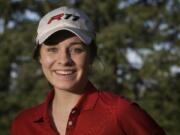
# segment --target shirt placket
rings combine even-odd
[[[75,108],[71,110],[67,124],[66,133],[66,135],[72,135],[74,130],[78,115],[79,115],[79,110],[76,108]]]

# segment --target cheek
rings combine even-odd
[[[84,57],[78,58],[76,59],[76,63],[80,69],[81,68],[83,70],[88,70],[89,64],[89,59],[87,55],[82,56]]]
[[[49,68],[50,68],[53,63],[53,59],[49,57],[45,56],[42,57],[41,55],[40,62],[42,66],[42,67]]]

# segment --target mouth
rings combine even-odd
[[[74,70],[54,70],[53,72],[56,77],[61,80],[70,80],[74,78],[75,76],[76,71]]]

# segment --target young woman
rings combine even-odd
[[[16,118],[13,123],[11,133],[13,135],[166,135],[162,128],[158,126],[156,122],[144,111],[136,104],[129,101],[119,96],[102,91],[98,91],[88,79],[89,68],[95,59],[97,50],[95,42],[95,33],[93,24],[86,14],[76,9],[65,7],[61,7],[54,10],[45,15],[41,20],[38,27],[38,34],[36,40],[37,45],[35,49],[35,57],[40,63],[45,76],[52,87],[44,102],[39,105],[21,112]]]

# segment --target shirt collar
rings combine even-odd
[[[97,90],[93,85],[91,82],[88,82],[85,88],[86,89],[84,94],[82,96],[79,101],[73,109],[75,109],[79,111],[81,111],[92,110],[96,104],[96,102],[98,98],[98,94]],[[49,117],[49,113],[48,111],[49,105],[52,101],[54,97],[54,92],[55,94],[54,90],[50,90],[50,91],[47,96],[43,104],[41,104],[37,111],[36,116],[34,121],[37,122],[44,121],[44,120],[48,122],[50,121]]]
[[[76,108],[80,110],[81,111],[89,110],[93,109],[96,103],[98,96],[97,90],[90,81],[89,83],[88,81],[86,88],[85,87],[86,91],[85,89],[86,92],[84,93],[75,107]]]

